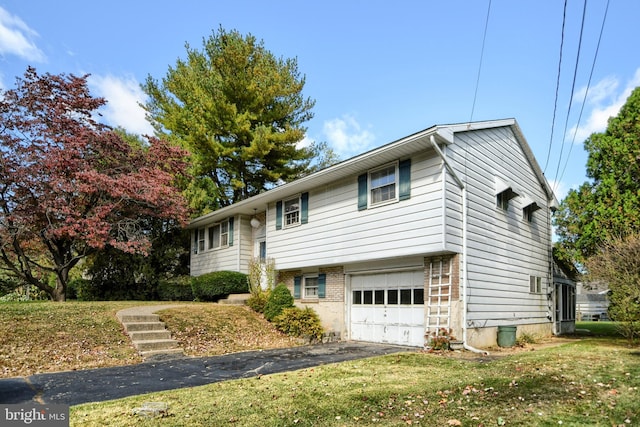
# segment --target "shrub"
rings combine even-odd
[[[427,346],[432,350],[450,350],[450,342],[457,340],[452,334],[452,329],[440,328],[438,330],[430,333],[426,335],[427,339]]]
[[[0,302],[19,302],[30,301],[29,297],[26,295],[16,292],[12,292],[10,293],[3,295],[5,296],[0,297]]]
[[[248,293],[249,289],[247,275],[238,272],[230,271],[218,271],[216,272],[208,273],[195,277],[191,277],[191,284],[194,298],[200,301],[215,301],[227,295],[234,293]]]
[[[268,300],[270,293],[269,291],[262,291],[258,293],[252,293],[252,294],[247,301],[247,305],[254,311],[258,313],[264,313],[265,306]]]
[[[270,294],[264,308],[264,315],[267,320],[271,321],[282,312],[283,309],[293,307],[294,299],[286,285],[282,284],[278,284]]]
[[[291,336],[302,337],[312,340],[321,340],[324,332],[320,319],[316,312],[312,309],[308,307],[301,309],[297,307],[284,308],[281,313],[272,320],[277,329]]]
[[[160,281],[157,290],[160,300],[167,301],[193,301],[194,297],[191,285],[191,276],[180,276],[177,277]]]
[[[66,292],[66,299],[74,300],[75,299],[83,301],[87,300],[83,298],[86,296],[87,290],[90,285],[90,281],[86,279],[78,278],[69,281],[67,285]]]

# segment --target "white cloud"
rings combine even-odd
[[[18,17],[11,14],[0,6],[0,54],[4,55],[7,54],[15,55],[30,61],[43,62],[47,59],[44,54],[36,45],[33,40],[38,36],[37,32],[32,29]]]
[[[374,134],[368,130],[362,128],[355,118],[349,115],[343,115],[342,117],[330,120],[324,123],[323,128],[323,132],[325,135],[328,143],[340,157],[347,157],[358,154],[370,149],[375,139]]]
[[[575,126],[570,129],[567,136],[568,139],[573,140],[575,132],[575,143],[581,143],[593,133],[606,131],[608,119],[617,115],[631,93],[638,86],[640,86],[640,68],[636,70],[633,77],[625,86],[621,93],[619,90],[620,83],[618,78],[609,76],[605,78],[589,89],[586,101],[586,106],[592,106],[592,109],[587,118],[576,130]],[[574,98],[578,103],[583,101],[586,87],[579,90]]]
[[[90,87],[96,92],[98,96],[105,98],[108,102],[101,112],[107,124],[115,127],[119,126],[125,129],[129,132],[141,135],[153,135],[153,128],[149,122],[145,119],[145,111],[139,104],[144,103],[146,99],[146,95],[135,78],[131,77],[120,78],[112,75],[101,76],[97,75],[91,75],[88,80]]]

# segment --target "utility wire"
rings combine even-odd
[[[486,38],[488,27],[490,13],[491,7],[491,0],[489,0],[485,23],[480,59],[478,70],[474,95],[472,107],[471,114],[469,122],[472,122],[474,113],[477,96],[480,78],[484,52]]]
[[[582,19],[577,54],[576,58],[573,78],[569,104],[565,121],[565,124],[560,152],[554,180],[557,181],[559,174],[560,165],[562,161],[563,150],[566,140],[567,127],[568,125],[571,109],[573,102],[574,93],[581,48],[583,35],[587,4],[587,0],[584,0]]]
[[[599,36],[598,41],[593,60],[591,69],[580,112],[577,123],[575,127],[569,151],[561,174],[557,181],[561,181],[563,177],[570,158],[571,152],[575,142],[576,136],[579,126],[583,112],[591,82],[597,58],[605,24],[608,12],[610,0],[607,0],[607,2],[602,22]]]
[[[567,0],[565,0],[564,5],[561,38],[558,67],[555,96],[554,105],[553,115],[551,129],[551,133],[549,142],[549,146],[544,168],[542,173],[546,172],[546,170],[550,157],[552,147],[557,107],[561,72],[561,68],[563,52],[564,38],[566,19],[567,4]]]

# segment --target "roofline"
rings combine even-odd
[[[423,130],[373,149],[298,179],[281,185],[249,198],[191,220],[187,228],[190,229],[238,214],[250,215],[254,212],[266,210],[267,204],[295,194],[310,190],[323,182],[328,183],[347,176],[351,176],[358,171],[362,172],[369,169],[368,165],[360,163],[384,157],[405,147],[424,142],[426,147],[430,147],[428,140],[432,135],[441,143],[448,145],[454,142],[454,133],[500,127],[511,127],[520,143],[526,156],[549,199],[557,204],[555,197],[515,119],[506,119],[439,125],[435,125]]]

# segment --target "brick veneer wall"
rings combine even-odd
[[[451,256],[426,257],[424,260],[425,282],[425,299],[428,294],[428,289],[430,277],[430,266],[432,262],[447,261],[450,263],[450,271],[451,297],[452,301],[458,300],[460,297],[460,270],[459,253]]]
[[[326,274],[326,279],[325,298],[321,298],[318,302],[345,302],[345,281],[344,268],[341,266],[334,267],[320,268],[318,272]],[[297,276],[302,276],[303,274],[302,270],[293,270],[291,271],[278,272],[278,278],[277,283],[284,283],[293,295],[294,290],[294,278]]]

